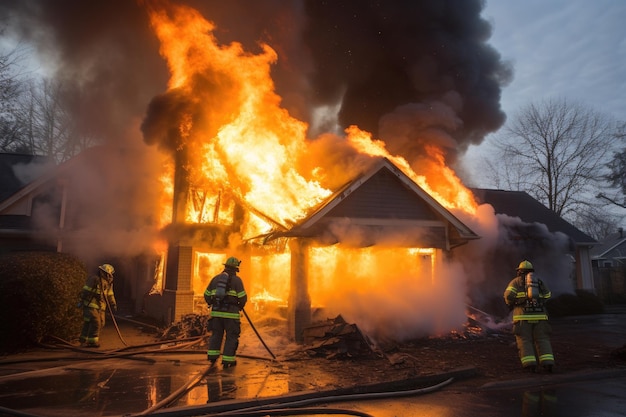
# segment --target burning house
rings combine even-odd
[[[323,294],[332,294],[334,287],[344,286],[346,281],[356,288],[367,284],[384,286],[391,269],[386,263],[400,263],[412,278],[414,287],[430,288],[439,277],[441,266],[453,248],[479,237],[388,160],[383,158],[366,172],[337,191],[299,223],[287,230],[277,230],[259,237],[261,243],[251,240],[232,249],[227,246],[232,235],[240,233],[241,222],[246,216],[244,207],[233,209],[233,223],[227,227],[215,225],[203,226],[178,225],[168,248],[162,293],[146,300],[152,316],[159,316],[169,322],[189,313],[198,312],[197,306],[203,304],[202,294],[211,274],[218,271],[227,250],[235,250],[245,261],[242,267],[244,276],[248,274],[248,286],[251,290],[252,300],[263,301],[259,294],[273,294],[274,301],[283,301],[286,307],[291,338],[301,341],[302,331],[312,320],[312,305],[326,308]],[[281,266],[269,267],[266,258],[282,258]],[[369,268],[361,269],[366,258],[369,262]],[[341,286],[333,282],[338,279],[344,281]],[[155,300],[159,300],[156,307],[150,307]]]
[[[202,294],[210,278],[221,270],[223,260],[232,255],[242,258],[241,274],[253,305],[272,304],[288,318],[291,335],[296,338],[315,312],[340,313],[368,332],[401,338],[448,332],[466,322],[467,286],[481,287],[490,276],[481,265],[498,235],[498,221],[487,205],[480,205],[452,168],[461,154],[504,123],[505,117],[499,106],[500,90],[512,72],[487,43],[490,26],[481,16],[481,1],[354,2],[349,8],[342,2],[196,2],[197,9],[184,2],[141,1],[88,2],[65,0],[65,7],[34,0],[36,9],[19,3],[9,6],[15,29],[30,37],[34,21],[50,41],[60,57],[58,77],[75,77],[78,91],[67,91],[85,135],[96,134],[108,143],[62,164],[61,196],[38,212],[49,221],[37,223],[58,250],[73,251],[93,265],[103,261],[116,263],[117,290],[133,300],[134,310],[168,323],[204,308]],[[32,199],[42,181],[10,196],[0,207],[0,213],[13,215],[17,201]],[[34,215],[26,201],[20,215]],[[48,43],[36,44],[47,53]],[[76,20],[86,23],[76,30]]]

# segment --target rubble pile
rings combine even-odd
[[[341,316],[337,317],[314,325],[304,329],[304,349],[310,354],[325,357],[329,359],[336,358],[346,358],[371,357],[376,355],[372,344],[367,337],[363,335],[356,325],[347,323]]]
[[[157,337],[162,341],[178,339],[190,338],[204,335],[206,332],[209,316],[205,315],[189,314],[182,317],[180,321],[174,323],[162,331],[162,333]]]

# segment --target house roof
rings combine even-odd
[[[0,199],[0,213],[7,209],[18,202],[28,198],[39,189],[55,178],[59,178],[65,175],[71,175],[73,167],[89,164],[94,164],[98,161],[103,160],[102,156],[104,152],[115,152],[117,151],[103,146],[96,146],[83,150],[82,152],[68,160],[58,165],[47,165],[47,169],[39,171],[37,175],[29,182],[12,193]],[[44,158],[39,161],[49,161]]]
[[[622,259],[626,258],[626,233],[622,230],[618,231],[618,232],[611,234],[602,240],[590,250],[591,259]]]
[[[470,240],[480,238],[474,232],[440,204],[386,158],[382,158],[368,171],[338,190],[317,209],[287,232],[277,232],[269,239],[282,236],[291,237],[314,237],[329,243],[350,241],[361,246],[388,242],[397,245],[444,248],[448,249],[465,243]]]
[[[40,156],[23,154],[0,153],[0,202],[15,194],[19,190],[28,184],[32,178],[20,178],[17,172],[20,166],[24,166],[36,164],[42,167],[50,166],[50,162],[48,158]]]
[[[550,232],[560,232],[568,236],[577,245],[596,245],[597,241],[571,224],[524,191],[509,191],[489,189],[472,189],[478,202],[490,204],[494,209],[496,214],[505,214],[509,216],[520,218],[524,223],[537,223],[544,224]]]

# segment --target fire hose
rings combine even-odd
[[[108,298],[105,295],[105,299],[107,306],[107,310],[108,310],[113,323],[117,333],[122,343],[126,346],[128,346],[128,345],[122,336],[116,320],[110,305]]]
[[[250,325],[253,330],[265,348],[275,361],[276,357],[272,352],[264,341],[246,312],[242,307],[242,311]]]
[[[286,416],[303,415],[329,415],[333,414],[348,415],[363,417],[374,417],[370,414],[353,410],[315,407],[311,405],[326,404],[336,402],[356,402],[368,400],[376,400],[416,396],[432,393],[452,383],[455,379],[451,377],[446,380],[430,386],[415,389],[372,392],[357,392],[364,387],[357,388],[356,392],[346,394],[344,388],[327,392],[315,392],[305,395],[309,398],[298,400],[283,398],[274,399],[264,405],[249,405],[260,402],[259,398],[251,400],[232,401],[222,404],[218,403],[200,407],[193,407],[171,408],[161,414],[158,410],[151,410],[155,416],[162,415],[173,417],[188,417],[202,415],[208,417],[225,417],[229,416],[238,417],[246,416],[251,417]]]

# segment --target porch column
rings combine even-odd
[[[168,249],[164,291],[163,296],[166,310],[166,321],[170,323],[180,320],[184,315],[193,313],[193,291],[192,287],[193,257],[193,249],[191,246],[175,245],[171,245]]]
[[[290,338],[298,343],[302,343],[304,339],[303,330],[311,324],[311,302],[308,290],[308,268],[309,260],[308,245],[303,239],[292,239],[289,243],[291,254],[291,269],[290,286],[288,306],[288,329]]]

